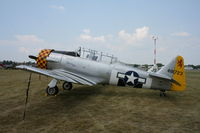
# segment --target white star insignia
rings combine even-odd
[[[134,84],[134,80],[138,78],[136,76],[135,78],[132,71],[131,75],[126,75],[128,79],[127,82],[127,83],[130,82]]]

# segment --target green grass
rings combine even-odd
[[[25,95],[29,74],[28,72],[16,70],[0,70],[0,132],[4,133],[19,132],[31,132],[55,133],[59,132],[76,133],[82,132],[85,133],[94,133],[98,132],[109,133],[111,132],[116,133],[139,133],[143,132],[148,133],[152,132],[153,133],[200,133],[200,127],[200,72],[196,71],[186,72],[187,88],[185,92],[167,92],[167,97],[159,97],[159,91],[126,87],[104,86],[99,85],[93,87],[74,85],[74,89],[70,92],[61,90],[58,96],[46,97],[44,90],[51,79],[42,75],[40,80],[38,74],[33,74],[29,95],[29,100],[27,108],[26,117],[25,121],[22,120],[23,115]],[[57,85],[61,88],[62,82]]]

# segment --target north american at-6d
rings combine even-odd
[[[36,66],[18,65],[17,68],[37,73],[48,76],[52,78],[46,89],[46,93],[49,95],[56,95],[59,91],[57,84],[58,81],[64,81],[63,88],[67,90],[72,90],[72,84],[79,84],[93,86],[99,84],[107,85],[126,86],[130,86],[134,88],[145,88],[150,89],[159,90],[161,96],[166,96],[165,91],[181,91],[185,90],[186,84],[185,79],[184,64],[184,60],[182,56],[177,56],[174,58],[166,65],[156,72],[146,71],[141,70],[124,64],[119,61],[114,56],[93,50],[80,48],[79,50],[75,51],[59,51],[51,49],[45,49],[40,51],[38,56],[29,56],[30,58],[35,60],[37,65]]]

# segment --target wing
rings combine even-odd
[[[96,82],[93,81],[81,75],[79,75],[75,73],[70,72],[62,69],[56,69],[50,70],[42,69],[30,66],[22,65],[18,66],[16,68],[25,70],[37,73],[51,77],[56,79],[65,81],[69,82],[82,84],[87,85],[91,85],[89,86],[96,85]]]

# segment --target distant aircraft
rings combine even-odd
[[[63,86],[65,90],[72,90],[72,83],[92,86],[97,84],[101,84],[105,85],[107,84],[119,86],[130,86],[136,88],[145,88],[152,89],[160,91],[160,96],[166,96],[165,91],[181,91],[185,90],[186,85],[185,78],[184,65],[184,61],[183,57],[179,56],[172,59],[170,63],[166,65],[156,72],[151,72],[143,71],[133,67],[124,64],[119,61],[113,56],[92,50],[88,49],[81,48],[77,51],[59,51],[51,49],[47,49],[41,50],[38,56],[28,56],[32,59],[36,60],[37,67],[30,66],[24,65],[17,66],[16,68],[25,70],[37,73],[48,76],[53,78],[46,88],[47,95],[56,95],[59,90],[57,86],[57,80],[64,81]]]
[[[12,69],[16,67],[12,64],[0,64],[0,68],[8,69]]]

